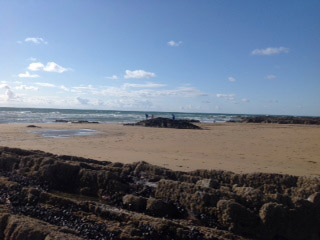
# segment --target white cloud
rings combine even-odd
[[[67,92],[69,92],[71,90],[63,85],[61,85],[60,88],[61,89]]]
[[[49,83],[37,82],[39,83],[34,83],[37,85],[43,87],[53,88],[57,87],[53,84]]]
[[[42,38],[38,37],[28,37],[27,39],[26,37],[24,41],[29,43],[38,44],[47,44],[49,43]]]
[[[233,101],[235,100],[235,94],[217,94],[216,96],[217,98],[221,98],[226,100]]]
[[[16,86],[15,89],[20,90],[30,90],[37,91],[40,89],[38,88],[33,86],[19,85],[20,86]]]
[[[124,98],[122,99],[118,99],[110,101],[105,102],[104,104],[105,108],[112,109],[145,109],[143,110],[149,109],[153,106],[152,102],[146,99],[140,99],[128,98]]]
[[[34,71],[40,71],[51,72],[62,73],[67,71],[70,70],[59,65],[54,62],[48,62],[46,66],[40,62],[34,62],[36,63],[31,63],[28,68],[29,70]]]
[[[62,73],[67,71],[69,70],[59,65],[54,62],[48,62],[46,66],[43,69],[43,71],[50,72]]]
[[[39,71],[43,70],[44,66],[43,64],[39,62],[34,62],[36,63],[31,63],[28,68],[29,70],[34,71]]]
[[[246,98],[241,99],[242,102],[246,102],[246,103],[250,102],[250,100]]]
[[[96,93],[96,95],[106,96],[111,97],[126,97],[124,98],[130,97],[134,97],[134,93],[133,92],[129,92],[124,89],[125,88],[111,87],[107,87],[101,90],[101,91]]]
[[[69,87],[62,85],[58,85],[43,81],[45,82],[37,82],[30,85],[23,83],[0,83],[0,97],[0,103],[6,104],[6,106],[25,107],[57,107],[62,106],[70,108],[80,108],[82,107],[100,109],[109,109],[138,110],[151,108],[155,110],[160,109],[163,102],[170,102],[174,100],[178,102],[185,98],[196,98],[208,95],[192,86],[183,86],[178,88],[168,89],[160,89],[160,84],[151,82],[145,82],[141,84],[133,85],[128,85],[122,84],[117,87],[105,86],[94,86],[90,85]],[[167,107],[167,110],[174,106],[174,104]],[[46,92],[40,91],[46,89]]]
[[[78,102],[79,103],[83,105],[88,105],[90,101],[89,99],[81,98],[82,97],[77,97],[76,99]]]
[[[7,102],[11,100],[15,99],[15,95],[14,93],[11,89],[7,84],[0,84],[0,89],[5,89],[5,91],[4,98],[3,98],[5,102]]]
[[[168,42],[167,41],[167,45],[171,47],[177,47],[181,45],[182,43],[182,41],[176,42],[172,40]]]
[[[198,104],[198,106],[190,104],[183,106],[181,106],[179,107],[181,111],[189,112],[190,111],[196,111],[198,112],[201,108]]]
[[[269,80],[275,80],[276,78],[277,77],[273,75],[270,75],[266,76],[266,79]]]
[[[126,83],[122,86],[127,89],[132,88],[148,88],[146,89],[151,88],[161,88],[166,86],[165,84],[161,84],[150,82],[148,82],[144,84],[134,84]]]
[[[52,95],[44,96],[39,96],[33,93],[31,94],[26,94],[16,95],[15,94],[13,98],[9,98],[11,100],[9,104],[8,98],[8,95],[0,95],[0,103],[8,103],[7,106],[22,107],[51,107],[58,108],[62,106],[70,108],[75,108],[79,106],[78,101],[76,101],[75,97],[64,97]]]
[[[95,100],[94,100],[90,102],[92,105],[97,106],[101,106],[105,105],[104,101],[103,101],[99,99]]]
[[[147,72],[143,70],[133,70],[135,71],[126,70],[125,73],[126,73],[124,77],[126,79],[137,79],[148,78],[152,78],[156,77],[155,73],[149,72]]]
[[[8,89],[9,87],[6,83],[2,83],[1,85],[0,83],[0,89]]]
[[[290,52],[289,51],[289,49],[284,47],[268,47],[270,48],[260,49],[256,49],[251,52],[252,56],[253,55],[268,56],[281,54],[286,53]]]
[[[111,75],[113,76],[105,77],[108,79],[113,80],[117,80],[120,78],[116,75]]]
[[[7,102],[11,100],[15,99],[15,95],[13,91],[11,89],[7,84],[3,83],[4,84],[0,84],[0,89],[5,89],[5,91],[4,98],[3,98],[5,102]]]
[[[97,89],[95,88],[91,85],[87,85],[89,86],[82,86],[76,87],[72,87],[72,89],[82,91],[92,91]]]
[[[192,87],[181,87],[176,90],[173,90],[163,91],[164,95],[182,96],[185,97],[193,97],[206,96],[209,94],[204,93],[197,89]]]
[[[233,77],[229,77],[228,80],[230,82],[236,82],[236,79]]]
[[[21,78],[36,78],[41,77],[39,75],[35,74],[31,74],[27,71],[24,73],[22,73],[18,74],[18,77]]]
[[[169,90],[163,90],[147,89],[131,90],[129,92],[129,89],[124,87],[124,86],[119,88],[115,87],[107,87],[101,90],[94,93],[96,95],[112,97],[125,98],[143,98],[164,97],[172,96],[181,97],[198,97],[207,96],[207,94],[202,92],[199,90],[195,88],[189,87],[181,87],[177,89]]]
[[[7,90],[6,88],[5,95],[5,101],[9,101],[15,99],[15,95],[13,91],[12,92],[10,88],[8,88]]]

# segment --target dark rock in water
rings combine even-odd
[[[284,116],[253,116],[251,117],[243,117],[238,121],[231,120],[228,122],[234,122],[253,123],[268,123],[287,124],[301,124],[316,125],[320,125],[320,117],[304,117]]]
[[[71,123],[85,124],[89,123],[87,124],[99,124],[99,122],[95,121],[80,120],[78,121],[71,121]]]
[[[95,121],[80,120],[76,121],[72,120],[58,119],[56,119],[55,122],[64,123],[68,123],[83,124],[99,124],[99,122]]]
[[[189,120],[174,120],[167,118],[157,117],[159,118],[150,119],[141,121],[134,124],[125,124],[123,125],[140,126],[150,127],[167,128],[188,129],[202,129],[198,126],[191,123],[195,121]]]
[[[113,163],[69,156],[59,156],[39,151],[28,151],[14,148],[0,147],[0,239],[18,240],[23,239],[47,240],[54,239],[156,239],[248,239],[291,239],[296,240],[319,239],[320,229],[320,208],[319,204],[320,178],[314,177],[297,177],[288,175],[255,173],[249,174],[236,174],[231,172],[211,170],[199,170],[191,172],[178,172],[141,162],[130,164]]]
[[[41,127],[34,125],[29,125],[26,127],[31,128],[41,128]]]
[[[60,119],[56,119],[55,122],[66,123],[71,122],[68,120]]]

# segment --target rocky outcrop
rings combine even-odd
[[[35,240],[56,240],[60,239],[73,240],[79,240],[83,238],[75,236],[75,232],[66,228],[59,228],[55,226],[39,220],[33,218],[22,216],[17,215],[9,214],[10,210],[5,207],[0,206],[0,239],[12,239]]]
[[[149,127],[166,128],[187,129],[201,129],[200,127],[192,123],[198,122],[194,120],[175,120],[167,118],[157,117],[159,118],[156,118],[140,121],[136,123],[132,124],[126,124],[124,125],[141,126]]]
[[[0,148],[0,238],[5,240],[24,239],[46,240],[53,239],[252,239],[291,239],[296,240],[319,239],[320,230],[320,179],[276,174],[237,174],[230,172],[210,170],[201,170],[190,172],[178,172],[141,162],[131,164],[113,163],[68,156],[58,156],[42,152],[8,148]]]
[[[285,116],[254,116],[250,117],[243,117],[238,121],[236,121],[236,122],[253,123],[268,123],[287,124],[301,124],[316,125],[320,125],[320,117],[303,117]],[[235,122],[232,119],[230,122]]]
[[[41,128],[41,127],[34,125],[27,125],[28,128]]]
[[[134,211],[139,212],[143,212],[146,210],[147,202],[147,198],[141,197],[142,196],[137,196],[130,194],[128,194],[123,197],[123,204],[126,208],[131,210]]]
[[[220,200],[217,204],[218,213],[218,217],[219,223],[230,231],[241,235],[248,236],[255,236],[259,230],[260,225],[258,216],[257,216],[252,212],[245,207],[238,203],[233,200]]]

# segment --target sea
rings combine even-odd
[[[176,119],[193,119],[205,123],[223,123],[232,120],[236,120],[249,115],[235,114],[205,113],[170,112],[159,112],[137,111],[125,111],[103,110],[89,110],[67,109],[31,108],[16,108],[0,107],[0,124],[19,124],[54,123],[58,120],[77,121],[86,121],[104,123],[133,123],[142,120],[146,118],[145,114],[156,117],[166,117],[171,118],[173,113]]]

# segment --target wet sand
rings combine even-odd
[[[189,171],[197,169],[216,169],[227,170],[239,173],[261,172],[272,173],[281,173],[302,176],[320,176],[320,126],[302,125],[256,124],[229,124],[201,125],[206,130],[188,130],[151,128],[103,124],[36,124],[42,128],[27,128],[25,124],[2,124],[0,128],[0,146],[16,147],[31,150],[41,150],[60,155],[72,155],[101,160],[116,162],[130,163],[138,161],[143,161],[175,170]],[[90,136],[79,136],[68,138],[46,138],[31,132],[54,129],[61,130],[92,129],[98,131],[98,135]]]

